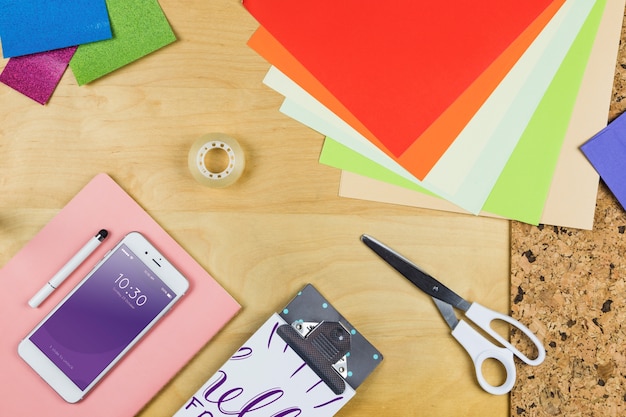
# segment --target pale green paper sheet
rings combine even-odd
[[[594,214],[599,176],[595,170],[579,149],[587,140],[607,125],[614,77],[614,69],[620,38],[625,0],[607,0],[601,21],[584,74],[567,130],[557,161],[549,191],[540,220],[542,224],[589,230],[593,227]],[[342,197],[381,202],[453,212],[463,212],[445,200],[347,171],[341,171],[338,195]],[[496,215],[482,211],[480,215],[492,217]]]
[[[586,65],[587,60],[607,1],[600,0],[595,5],[528,125],[522,137],[482,210],[504,217],[538,225],[546,197],[549,190],[554,169]],[[423,188],[382,167],[327,137],[319,162],[424,193]]]
[[[558,73],[539,105],[524,134],[492,191],[483,209],[490,212],[498,213],[505,217],[533,224],[539,224],[543,209],[549,191],[553,174],[583,77],[587,61],[591,51],[607,0],[600,0],[594,7],[588,20],[583,27],[575,43],[564,60]]]
[[[595,1],[581,0],[567,0],[552,19],[494,91],[431,171],[435,172],[444,164],[447,168],[434,180],[430,173],[424,181],[419,181],[412,175],[277,69],[272,67],[264,79],[264,83],[286,97],[280,110],[285,114],[332,138],[380,165],[470,212],[478,214],[523,132],[525,127],[589,14]],[[482,153],[488,154],[491,162],[488,166],[475,166]]]
[[[484,120],[468,136],[464,135],[465,129],[428,174],[422,184],[431,184],[454,196],[452,201],[474,213],[478,213],[486,202],[490,193],[538,106],[583,25],[589,16],[595,1],[584,0],[572,5],[567,15],[567,25],[561,27],[555,35],[552,43],[558,48],[548,48],[540,58],[535,68],[528,71],[528,77],[517,91],[512,91],[509,98],[502,97],[490,98],[479,111],[481,115],[472,119],[466,128],[477,118]],[[494,110],[498,103],[507,108],[503,115]],[[460,169],[464,160],[470,162],[469,170]],[[483,136],[488,137],[482,148],[479,147]],[[479,148],[477,153],[473,156],[470,150],[475,147]],[[483,115],[482,111],[488,104],[492,105]],[[448,158],[456,150],[456,158]],[[461,145],[461,140],[466,144],[458,149],[456,145]]]
[[[86,84],[126,65],[177,40],[157,0],[106,0],[113,35],[113,39],[81,45],[77,49],[69,65],[79,85]]]

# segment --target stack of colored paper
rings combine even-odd
[[[606,125],[625,0],[530,0],[521,7],[516,3],[492,0],[439,2],[376,2],[320,0],[312,1],[244,0],[243,4],[261,25],[248,42],[251,47],[272,64],[264,83],[286,97],[280,111],[327,136],[319,161],[343,170],[339,192],[341,196],[514,219],[533,224],[541,223],[588,229],[592,228],[598,177],[578,147]]]
[[[69,64],[79,85],[89,83],[174,41],[175,36],[156,0],[76,0],[59,4],[45,0],[0,0],[0,35],[3,57],[10,58],[0,76],[0,81],[41,104],[47,103]]]

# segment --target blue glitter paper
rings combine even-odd
[[[43,52],[112,38],[111,28],[105,0],[74,0],[70,1],[56,0],[0,0],[0,40],[2,44],[2,51],[5,58]]]

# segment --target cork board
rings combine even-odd
[[[540,367],[518,366],[518,382],[511,394],[511,416],[626,416],[626,213],[601,181],[599,186],[593,230],[570,229],[545,225],[533,226],[517,222],[511,222],[511,309],[513,317],[530,319],[530,327],[543,338],[547,353],[546,361]],[[623,25],[615,74],[612,100],[608,120],[612,120],[626,110],[626,25]]]

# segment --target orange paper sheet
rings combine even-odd
[[[429,118],[423,107],[433,108],[435,99],[444,100],[450,97],[450,93],[443,89],[433,96],[425,96],[420,102],[398,103],[397,111],[407,109],[414,120],[419,120],[423,129],[405,126],[404,133],[413,131],[417,134],[410,138],[405,149],[399,155],[387,146],[401,134],[396,128],[397,121],[393,114],[382,113],[375,116],[379,122],[377,134],[371,127],[377,123],[366,123],[364,118],[352,111],[345,101],[336,95],[332,87],[319,80],[313,70],[302,63],[266,28],[262,27],[254,33],[249,42],[249,46],[315,97],[327,107],[385,152],[419,179],[423,179],[477,110],[485,101],[519,58],[563,4],[565,0],[555,0],[549,3],[536,18],[482,71],[457,95],[452,95],[452,99],[429,124],[424,121]],[[458,84],[458,74],[464,72],[464,68],[456,66],[447,70],[455,73],[447,79],[447,83]],[[337,71],[335,61],[324,60],[326,66]],[[362,100],[373,108],[374,98]],[[392,74],[381,74],[381,78],[389,79]],[[413,63],[415,72],[419,72],[419,64]],[[350,54],[343,61],[352,61]],[[429,61],[425,59],[423,64],[427,65]],[[455,54],[450,48],[449,53]]]

